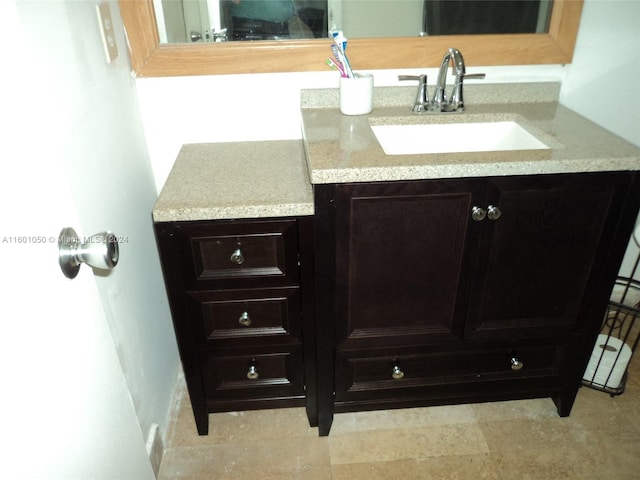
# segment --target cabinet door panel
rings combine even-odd
[[[604,231],[616,227],[607,223],[615,195],[615,180],[611,177],[554,176],[510,179],[494,179],[495,194],[490,196],[503,214],[496,220],[487,222],[492,229],[489,244],[480,249],[479,263],[484,266],[485,276],[477,276],[471,299],[470,319],[465,336],[472,337],[542,335],[567,332],[573,329],[578,321],[585,296],[598,278],[598,266],[608,249],[601,245]]]
[[[448,182],[408,182],[397,184],[368,184],[356,186],[338,186],[336,194],[336,273],[337,281],[336,300],[340,347],[358,348],[379,344],[404,344],[461,337],[462,327],[456,306],[462,299],[459,293],[459,285],[465,281],[464,251],[473,193],[468,183],[455,187]]]

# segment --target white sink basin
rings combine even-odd
[[[397,125],[372,125],[371,127],[386,155],[428,154],[435,153],[506,151],[540,149],[550,148],[514,121],[502,121],[500,122],[429,124]]]

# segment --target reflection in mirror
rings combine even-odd
[[[409,37],[431,35],[542,33],[548,32],[552,0],[302,0],[154,0],[160,43],[216,42],[240,40],[273,40],[326,38],[332,29],[343,30],[348,38]]]

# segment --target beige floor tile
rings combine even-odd
[[[558,418],[556,406],[550,398],[533,399],[482,403],[470,405],[478,421],[486,421],[531,418]]]
[[[200,478],[201,472],[209,472],[209,479],[222,478],[233,478],[243,472],[269,472],[270,477],[260,476],[254,478],[295,478],[288,476],[296,472],[327,472],[329,464],[328,444],[326,438],[314,437],[293,437],[289,438],[281,438],[276,441],[249,441],[212,445],[173,447],[166,452],[161,467],[161,479]]]
[[[294,408],[217,413],[209,415],[209,434],[205,436],[198,436],[193,415],[189,402],[188,396],[185,396],[183,404],[172,427],[171,445],[176,446],[194,446],[213,445],[239,441],[271,440],[293,436],[298,437],[303,436],[318,437],[317,428],[310,428],[305,408]]]
[[[482,433],[476,424],[461,424],[457,425],[438,425],[421,427],[346,433],[329,436],[329,447],[332,465],[352,463],[368,463],[409,459],[421,459],[449,455],[463,455],[483,453],[488,453],[487,446],[483,438]]]
[[[445,425],[471,423],[476,421],[476,417],[470,405],[456,405],[452,406],[442,406],[384,410],[344,413],[335,415],[331,431],[331,435],[349,432],[404,428],[413,428],[422,426]]]
[[[422,468],[417,460],[411,459],[405,459],[385,462],[359,463],[332,465],[332,480],[394,480],[401,479],[424,480],[431,480],[431,475]]]
[[[438,457],[422,460],[400,460],[384,462],[336,465],[332,466],[333,480],[396,480],[400,479],[407,480],[501,480],[498,471],[492,460],[486,455],[470,455],[472,456]]]
[[[225,452],[220,452],[218,447],[183,447],[172,449],[165,455],[159,475],[158,480],[251,480],[331,480],[331,469],[329,465],[276,465],[256,456],[253,461],[245,460],[238,462],[234,455],[229,455]]]
[[[576,441],[584,443],[598,442],[605,438],[611,438],[617,441],[635,441],[640,440],[640,425],[634,415],[638,413],[634,407],[621,405],[622,396],[627,395],[626,399],[631,399],[630,392],[614,398],[603,392],[583,387],[579,393],[567,423]],[[635,405],[639,404],[636,399]]]
[[[512,478],[515,471],[519,480],[554,480],[558,479],[581,480],[628,480],[640,478],[640,457],[638,449],[640,446],[626,443],[608,444],[606,440],[598,444],[585,445],[570,443],[560,448],[548,448],[502,452],[493,457],[503,479]]]
[[[490,455],[466,455],[464,456],[448,456],[426,459],[418,462],[420,469],[429,473],[431,476],[426,478],[437,480],[497,480],[501,479],[498,471]]]
[[[556,418],[520,419],[499,420],[486,422],[478,422],[491,453],[502,452],[535,450],[545,448],[561,447],[568,442],[573,442],[574,438],[568,425],[560,417]]]

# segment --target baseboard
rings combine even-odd
[[[146,448],[154,473],[156,478],[158,478],[159,472],[164,450],[162,438],[158,424],[154,423],[151,426],[147,437]]]

